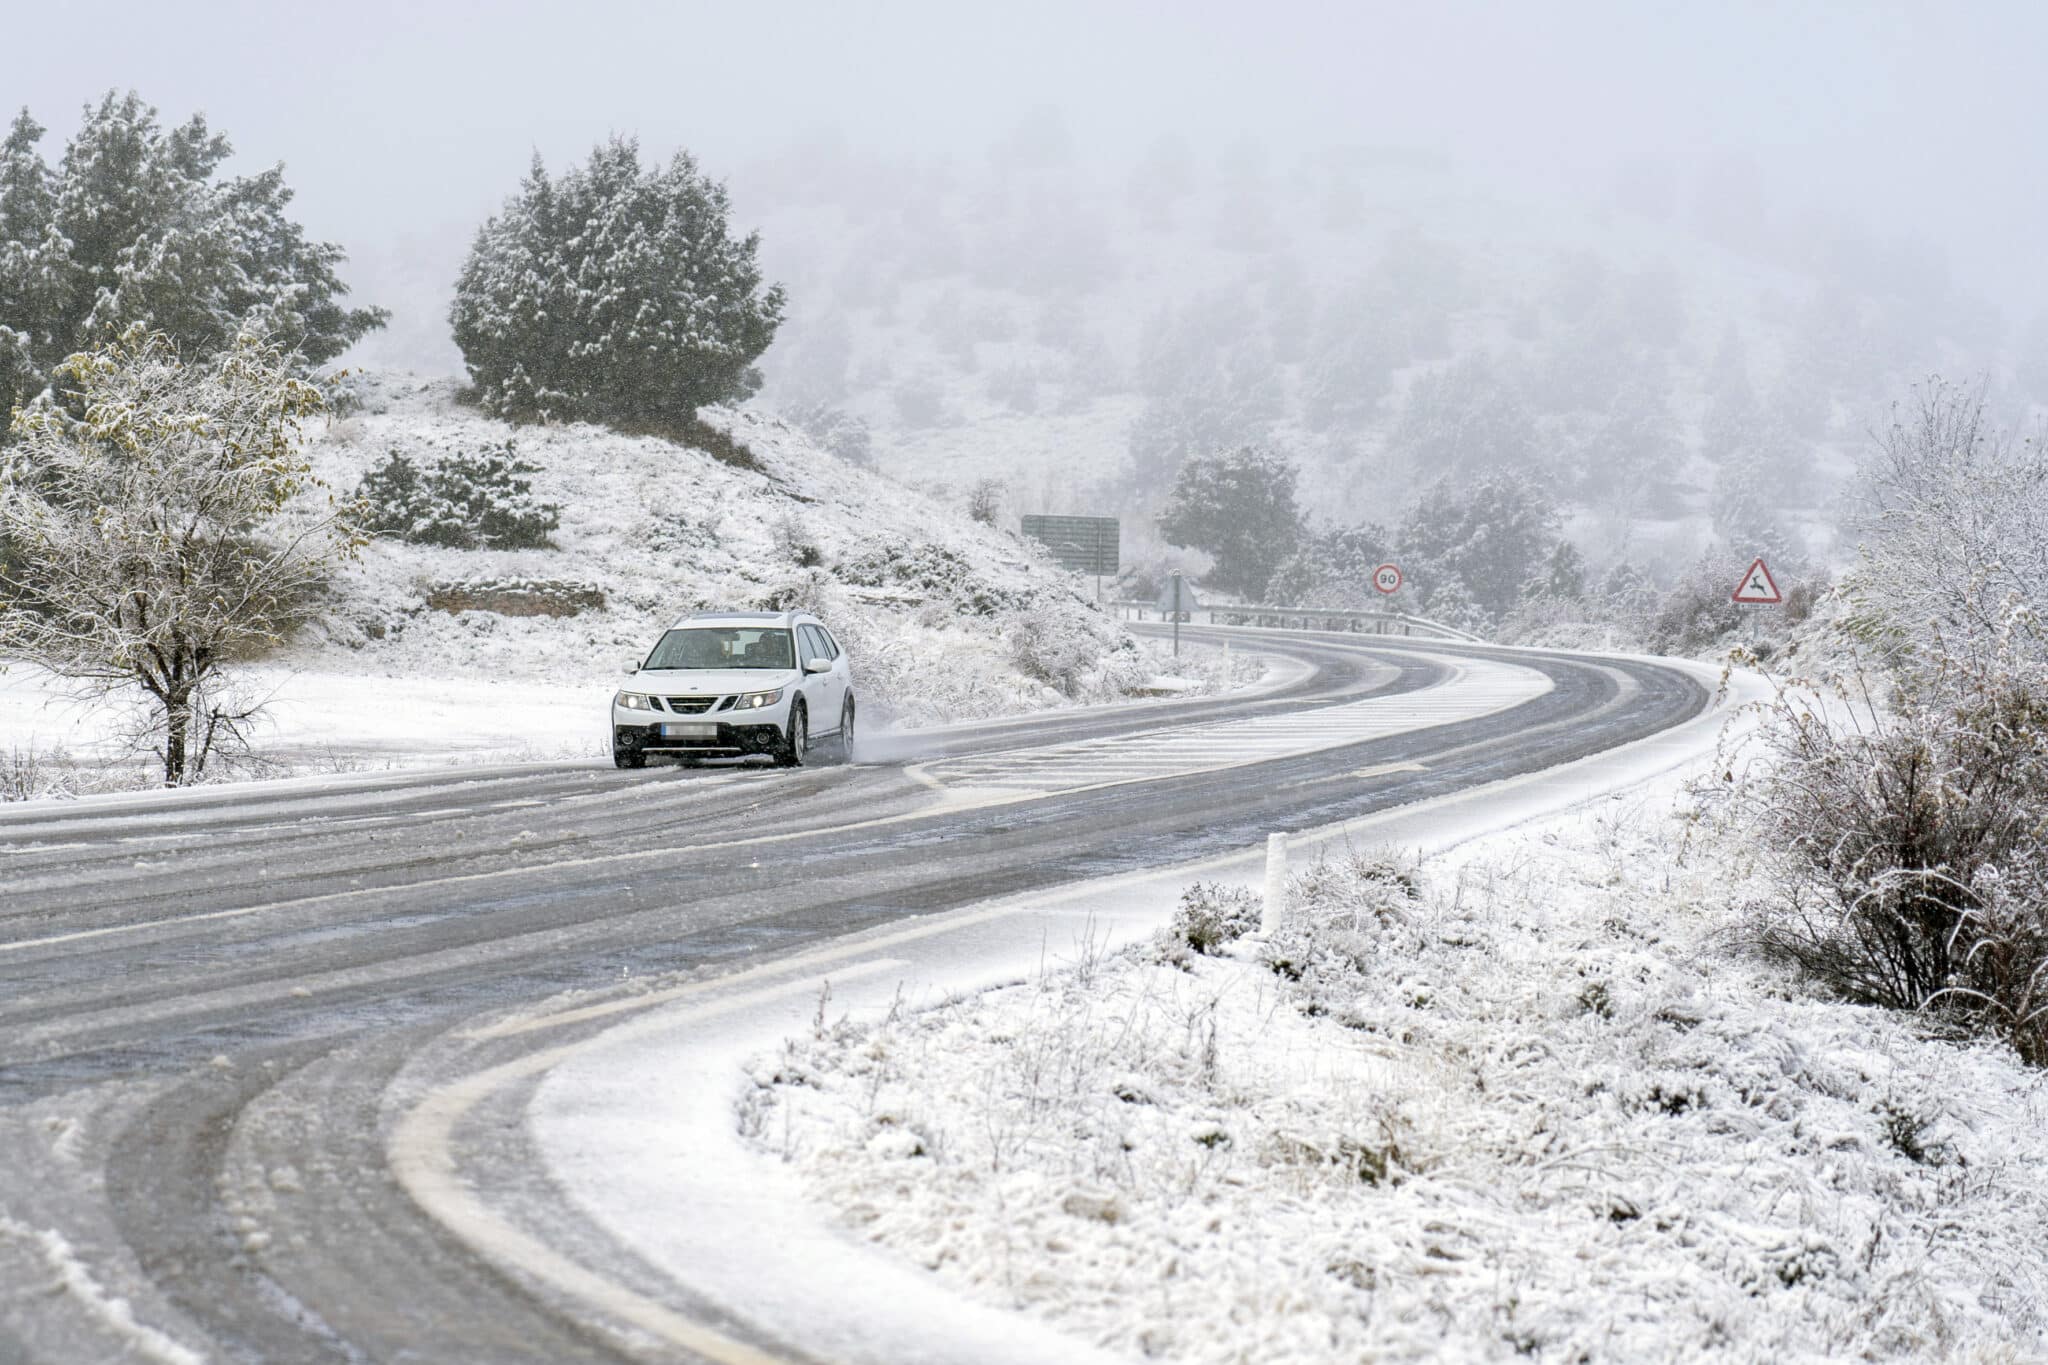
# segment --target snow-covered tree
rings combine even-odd
[[[1180,467],[1165,507],[1156,520],[1160,532],[1170,545],[1204,550],[1215,563],[1205,582],[1221,591],[1241,593],[1256,601],[1265,593],[1275,569],[1293,553],[1300,533],[1300,517],[1296,505],[1297,466],[1282,454],[1264,447],[1244,446],[1224,453],[1192,457]]]
[[[1266,334],[1256,310],[1242,293],[1221,290],[1159,315],[1148,325],[1141,342],[1137,379],[1149,402],[1130,430],[1129,446],[1139,474],[1160,474],[1189,458],[1222,449],[1262,443],[1281,413],[1283,390]]]
[[[165,782],[173,786],[200,774],[208,757],[246,715],[211,703],[226,669],[279,642],[310,616],[334,566],[361,544],[346,507],[325,494],[302,450],[301,423],[323,407],[319,389],[295,375],[289,354],[246,333],[205,363],[182,364],[169,337],[135,328],[97,351],[75,355],[55,375],[78,421],[48,409],[19,411],[0,474],[0,532],[15,554],[0,570],[0,652],[33,661],[99,695],[138,686],[154,704]]]
[[[1534,433],[1530,418],[1509,376],[1484,355],[1471,355],[1437,372],[1419,377],[1410,387],[1400,421],[1390,441],[1392,450],[1418,472],[1432,477],[1448,471],[1526,470],[1535,458]]]
[[[1950,651],[1963,653],[2009,634],[2034,662],[2048,661],[2048,634],[2037,624],[2048,602],[2048,442],[2018,439],[1989,421],[1983,392],[1931,380],[1891,416],[1855,491],[1853,528],[1859,539],[1859,561],[1845,581],[1850,623],[1864,638],[1880,644],[1902,665],[1929,652],[1931,631],[1946,639]]]
[[[519,190],[479,231],[459,277],[450,320],[483,408],[515,420],[582,420],[663,433],[690,433],[700,406],[742,400],[760,387],[756,362],[773,339],[784,310],[784,290],[762,284],[758,234],[733,235],[728,192],[681,152],[662,168],[642,169],[637,141],[616,137],[596,148],[587,163],[552,179],[537,156]]]
[[[303,365],[329,361],[386,319],[383,310],[344,308],[346,289],[335,272],[345,257],[336,245],[310,241],[285,212],[292,198],[279,165],[246,177],[217,177],[232,147],[199,116],[167,131],[153,109],[132,92],[94,105],[53,172],[36,151],[44,130],[23,109],[0,145],[0,412],[38,397],[65,356],[91,348],[135,324],[165,335],[183,354],[194,358],[225,347],[244,329],[265,337]]]
[[[1555,502],[1538,484],[1511,470],[1495,470],[1477,476],[1447,475],[1429,486],[1410,508],[1402,526],[1399,544],[1404,570],[1413,569],[1419,590],[1432,591],[1432,582],[1455,577],[1481,609],[1497,616],[1515,605],[1524,587],[1551,556],[1557,543],[1559,515]]]
[[[1386,599],[1372,587],[1372,570],[1391,559],[1391,536],[1382,526],[1363,524],[1305,537],[1298,550],[1276,569],[1265,596],[1280,605],[1346,609],[1383,608]]]

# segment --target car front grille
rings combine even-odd
[[[700,714],[710,710],[719,699],[717,696],[670,696],[665,699],[668,711],[677,714]]]

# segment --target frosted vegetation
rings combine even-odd
[[[1044,977],[861,1029],[828,1022],[754,1065],[741,1122],[765,1150],[791,1162],[846,1227],[984,1301],[1029,1312],[1133,1357],[1216,1362],[1302,1360],[2029,1359],[2048,1348],[2048,1296],[2036,1244],[2048,1212],[2048,1091],[2006,1046],[1929,1037],[1924,1020],[1816,998],[1794,976],[1741,952],[1742,906],[1776,886],[1736,845],[1703,841],[1696,810],[1659,801],[1602,806],[1417,869],[1370,856],[1311,867],[1290,884],[1295,926],[1268,942],[1238,937],[1257,922],[1249,898],[1196,887],[1155,945],[1105,958],[1079,943]]]
[[[873,720],[923,724],[1082,702],[1115,701],[1145,686],[1166,664],[1081,597],[1074,582],[1013,533],[985,526],[815,447],[804,434],[765,413],[702,409],[725,457],[697,448],[578,423],[515,427],[458,403],[452,383],[365,376],[313,453],[329,482],[382,497],[396,460],[415,470],[473,468],[494,459],[502,475],[463,485],[506,519],[555,517],[544,544],[457,546],[437,534],[438,514],[366,547],[361,572],[343,581],[316,658],[352,657],[360,668],[401,673],[475,671],[503,678],[568,682],[639,660],[667,622],[692,609],[806,606],[821,613],[848,645]],[[560,615],[435,609],[437,592],[511,582],[545,583],[597,606]],[[1221,662],[1188,661],[1219,684]],[[495,523],[484,515],[468,522],[480,532]]]
[[[1782,585],[1812,595],[1850,555],[1840,500],[1889,404],[1930,373],[1988,377],[1991,416],[2009,427],[2048,398],[2048,318],[2014,328],[1948,273],[1935,248],[1836,223],[1798,223],[1735,163],[1684,183],[1666,166],[1636,166],[1562,205],[1400,149],[1229,146],[1169,135],[1124,163],[1106,163],[1049,113],[1022,122],[978,159],[910,164],[822,138],[735,171],[735,192],[763,233],[763,262],[792,288],[789,319],[765,361],[764,401],[824,429],[861,425],[881,467],[960,491],[999,476],[1020,511],[1120,512],[1133,555],[1152,581],[1175,562],[1217,566],[1216,586],[1308,606],[1379,603],[1355,566],[1365,545],[1411,572],[1400,603],[1505,638],[1708,652],[1743,633],[1726,596],[1754,554],[1767,556]],[[1295,488],[1255,487],[1221,517],[1260,527],[1260,557],[1300,549],[1299,571],[1275,574],[1225,539],[1157,530],[1192,462],[1251,447],[1299,471]],[[1500,527],[1531,528],[1533,544],[1500,554],[1482,536]],[[1288,492],[1296,524],[1265,516]],[[1572,570],[1552,575],[1561,543]]]
[[[615,138],[560,175],[539,165],[479,233],[456,286],[451,321],[472,385],[308,373],[383,322],[379,309],[343,309],[339,248],[303,239],[278,170],[234,180],[216,175],[230,147],[198,117],[169,130],[137,95],[107,95],[52,167],[37,151],[44,130],[24,111],[0,148],[0,401],[20,407],[0,465],[0,647],[137,719],[131,738],[171,786],[247,769],[263,699],[235,686],[236,669],[256,661],[375,673],[602,686],[674,617],[693,608],[809,607],[825,615],[851,647],[867,716],[919,725],[1148,692],[1164,665],[997,520],[1001,488],[950,506],[875,476],[858,428],[811,414],[818,440],[767,414],[730,407],[754,392],[786,298],[756,265],[759,238],[732,230],[726,190],[685,155],[646,169],[631,139]],[[0,780],[7,795],[75,792],[105,785],[57,753],[11,745]],[[1242,681],[1246,669],[1191,657],[1171,686],[1183,691]]]

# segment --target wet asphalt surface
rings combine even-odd
[[[395,1114],[433,1080],[564,1039],[463,1041],[472,1024],[575,991],[597,1001],[660,981],[751,965],[858,929],[1068,882],[1199,858],[1256,844],[1272,829],[1305,829],[1546,767],[1654,733],[1705,708],[1706,690],[1684,673],[1648,664],[1339,635],[1254,636],[1199,630],[1303,663],[1302,676],[1269,693],[961,726],[916,744],[873,744],[890,762],[823,760],[805,769],[654,767],[638,773],[579,763],[384,776],[315,788],[227,788],[115,803],[0,808],[0,1361],[199,1357],[235,1361],[549,1361],[677,1358],[507,1270],[483,1263],[412,1204],[386,1171],[384,1144]],[[1315,707],[1430,687],[1448,671],[1425,655],[1498,657],[1550,675],[1548,693],[1494,716],[1266,762],[992,805],[948,803],[908,763]],[[621,1281],[660,1294],[657,1276],[558,1205],[526,1156],[514,1093],[471,1126],[464,1168],[489,1172],[497,1196],[524,1203],[526,1223]],[[1359,768],[1410,763],[1424,768],[1361,778]]]

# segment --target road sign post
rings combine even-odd
[[[1731,595],[1731,600],[1737,604],[1755,606],[1780,604],[1783,598],[1763,558],[1759,556],[1754,559]],[[1751,642],[1753,649],[1761,639],[1761,618],[1751,613]]]
[[[1199,602],[1179,571],[1174,571],[1167,586],[1161,591],[1157,604],[1160,610],[1170,616],[1174,625],[1173,638],[1174,657],[1179,657],[1179,628],[1182,614],[1199,608]]]

